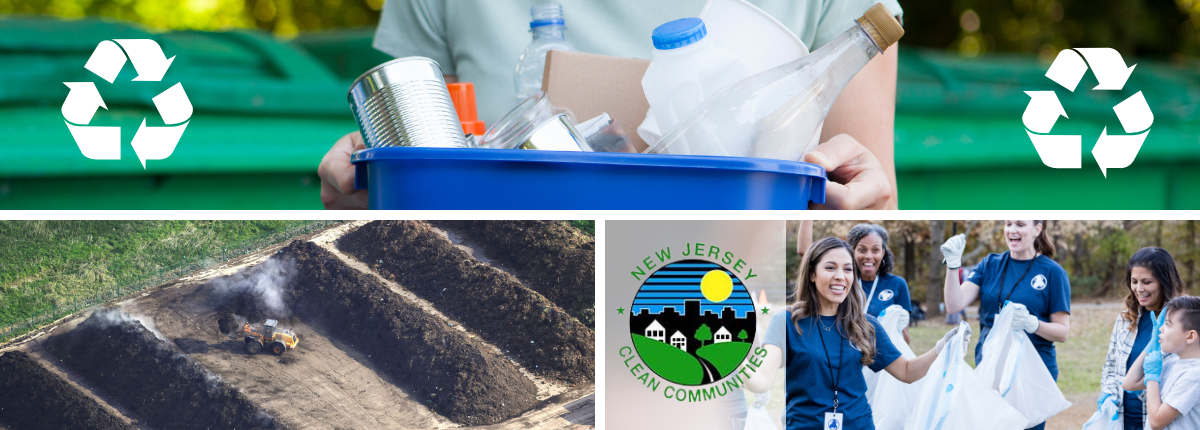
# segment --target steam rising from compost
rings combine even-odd
[[[156,327],[153,318],[147,316],[130,314],[123,308],[102,308],[93,311],[88,320],[98,328],[103,329],[116,326],[119,327],[124,327],[128,324],[135,325],[140,325],[145,328],[153,334],[160,340],[169,341]]]
[[[284,300],[286,293],[285,289],[295,272],[293,261],[276,258],[270,258],[261,264],[233,276],[212,280],[213,295],[221,302],[225,302],[235,297],[243,295],[253,298],[256,302],[270,317],[279,318],[289,318],[290,313]]]

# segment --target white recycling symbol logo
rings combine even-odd
[[[119,160],[121,152],[121,127],[88,125],[99,107],[107,108],[94,82],[63,82],[70,90],[62,108],[65,122],[82,154],[89,159],[102,160]],[[153,39],[115,39],[100,42],[86,63],[85,68],[112,84],[128,59],[138,74],[132,81],[160,81],[176,57],[166,58],[160,46]],[[163,160],[172,154],[186,127],[193,112],[193,108],[181,84],[177,83],[151,99],[167,127],[147,127],[145,117],[130,143],[145,169],[146,160]]]
[[[1069,118],[1054,91],[1024,91],[1032,98],[1022,117],[1027,132],[1043,163],[1051,168],[1081,168],[1082,136],[1049,134],[1059,115]],[[1108,134],[1106,126],[1091,151],[1105,177],[1108,169],[1128,167],[1134,160],[1146,138],[1153,121],[1153,114],[1140,91],[1113,107],[1126,135]],[[1046,76],[1073,93],[1089,66],[1099,83],[1093,90],[1121,90],[1136,66],[1126,66],[1124,60],[1116,50],[1109,48],[1077,48],[1061,50],[1047,72]]]

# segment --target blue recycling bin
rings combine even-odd
[[[356,168],[356,188],[368,190],[370,209],[443,210],[798,210],[807,209],[809,202],[823,203],[825,198],[826,172],[821,166],[807,163],[755,158],[518,150],[443,148],[382,147],[360,150],[351,156]]]

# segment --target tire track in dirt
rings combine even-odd
[[[170,339],[198,340],[207,347],[206,351],[188,355],[238,388],[256,403],[290,425],[299,428],[342,429],[414,429],[445,428],[453,424],[414,401],[393,383],[371,368],[364,360],[354,357],[353,349],[340,346],[316,329],[298,321],[280,322],[296,332],[301,340],[300,346],[281,357],[265,354],[251,356],[245,353],[243,342],[220,333],[216,324],[217,312],[208,306],[200,288],[207,279],[197,279],[196,282],[165,289],[154,296],[127,304],[129,310],[152,318],[160,331]]]

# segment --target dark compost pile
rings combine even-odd
[[[595,286],[595,254],[594,239],[562,221],[522,220],[515,221],[497,220],[493,221],[433,221],[434,225],[462,233],[474,242],[480,244],[488,257],[514,270],[516,276],[590,328],[594,328]]]
[[[11,429],[48,430],[73,429],[88,430],[136,430],[101,406],[98,402],[82,393],[58,375],[48,370],[23,351],[10,351],[0,356],[0,424]]]
[[[513,354],[529,371],[573,383],[594,382],[594,333],[543,296],[527,288],[511,275],[475,259],[437,232],[428,223],[413,221],[373,221],[347,234],[337,241],[338,248],[431,303],[444,313],[461,322],[495,345]]]
[[[240,392],[202,367],[171,344],[158,338],[139,322],[122,311],[100,308],[72,331],[47,339],[47,348],[52,354],[119,404],[139,415],[153,427],[164,430],[183,429],[279,429],[285,427],[267,414]]]

